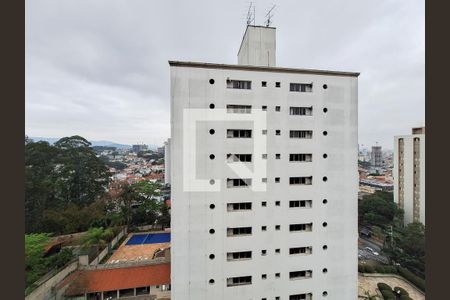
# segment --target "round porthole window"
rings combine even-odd
[[[210,204],[209,208],[210,206],[210,209],[214,209],[215,208],[215,204]]]
[[[214,109],[215,108],[215,104],[211,103],[209,106],[210,109]]]
[[[209,282],[210,284],[214,284],[215,283],[214,279],[210,279]]]
[[[327,268],[323,268],[322,272],[325,273],[329,272],[328,271]]]
[[[212,261],[215,257],[215,255],[214,254],[210,254],[209,257]]]
[[[326,113],[327,113],[328,109],[327,108],[323,108],[323,112]]]
[[[323,181],[326,182],[328,180],[327,177],[323,177]]]
[[[216,184],[215,183],[215,180],[213,179],[212,179],[208,182],[212,185]]]
[[[327,87],[327,84],[324,84],[323,87],[323,89],[327,89],[328,85]]]
[[[209,232],[210,234],[214,234],[215,232],[215,230],[214,229],[210,229]]]
[[[323,222],[322,226],[323,224],[323,227],[327,227],[327,222]]]
[[[327,250],[328,246],[327,248],[327,245],[323,245],[322,249],[325,250]]]
[[[323,131],[323,135],[325,136],[329,133],[327,131]]]
[[[325,298],[328,294],[325,290],[322,294]]]
[[[212,136],[215,132],[215,130],[214,129],[210,129],[209,132]]]
[[[323,153],[323,158],[326,159],[328,157],[326,153],[324,155]]]
[[[212,154],[208,157],[212,160],[215,159],[215,155],[213,154]]]
[[[215,82],[215,80],[214,79],[210,79],[209,82],[210,84],[214,84]]]
[[[323,199],[323,204],[327,204],[328,200],[327,199]]]

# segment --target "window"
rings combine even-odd
[[[311,300],[312,298],[312,293],[307,293],[309,294],[304,293],[303,294],[299,294],[291,295],[289,296],[289,300]]]
[[[266,111],[267,110],[267,106],[263,105],[265,106],[262,106],[262,111]]]
[[[227,236],[234,236],[251,235],[252,233],[252,227],[236,227],[234,228],[227,228]]]
[[[261,203],[262,207],[266,207],[267,206],[267,202],[266,201],[262,201]]]
[[[227,138],[251,138],[251,136],[252,130],[238,129],[228,129],[227,132]]]
[[[261,250],[261,255],[264,256],[267,254],[267,250]]]
[[[281,130],[276,130],[276,135],[279,135],[277,136],[281,135]]]
[[[267,274],[262,274],[261,278],[264,280],[267,279]]]
[[[299,153],[297,154],[290,154],[289,157],[289,161],[292,162],[311,162],[312,160],[312,154],[303,154]]]
[[[251,210],[252,208],[252,203],[250,202],[241,202],[239,203],[227,203],[227,211],[236,211],[247,210]]]
[[[280,183],[280,177],[275,177],[275,183]]]
[[[280,201],[275,201],[275,205],[278,206],[280,206]]]
[[[243,179],[232,179],[228,178],[227,181],[227,186],[228,188],[235,187],[242,187],[251,186],[251,181],[253,180],[249,178]]]
[[[296,279],[311,278],[312,276],[312,270],[306,270],[304,271],[297,271],[289,272],[289,278],[292,279]]]
[[[267,82],[266,81],[262,81],[261,83],[262,87],[267,87]]]
[[[276,82],[275,85],[275,87],[280,88],[281,86],[281,82]]]
[[[235,286],[244,285],[248,285],[252,283],[252,276],[243,276],[239,277],[235,277],[227,278],[227,285],[228,287]]]
[[[267,130],[265,129],[263,129],[262,132],[263,135],[266,135],[267,134]]]
[[[243,251],[239,252],[228,252],[227,255],[227,261],[244,260],[248,260],[252,258],[252,251]]]
[[[310,130],[290,130],[290,138],[298,138],[311,139],[312,137],[312,131]]]
[[[280,250],[278,247],[276,250],[275,248],[275,253],[278,254],[280,254]]]
[[[290,115],[302,115],[311,116],[312,114],[312,107],[290,107]]]
[[[292,185],[311,185],[312,183],[312,176],[308,177],[290,177],[289,180],[289,184]]]
[[[281,154],[276,154],[275,157],[276,159],[280,159],[281,158]]]
[[[275,273],[275,277],[278,278],[280,278],[280,273]]]
[[[310,247],[297,247],[289,248],[289,254],[291,255],[308,254],[312,254],[312,246],[308,246]]]
[[[227,80],[227,88],[238,89],[251,89],[251,81],[237,80]]]
[[[290,201],[289,202],[289,207],[292,208],[311,208],[312,206],[312,200],[292,200]]]
[[[280,112],[281,108],[280,106],[276,106],[275,109],[275,111]]]
[[[275,230],[279,231],[281,226],[280,225],[276,225],[275,228]]]
[[[307,223],[303,224],[291,224],[289,225],[289,229],[291,232],[296,231],[312,231],[312,223]]]
[[[261,229],[263,231],[267,231],[267,226],[262,226]]]
[[[262,159],[267,159],[267,154],[262,154]]]
[[[227,105],[227,113],[233,113],[250,114],[251,112],[251,105]]]
[[[299,83],[290,83],[290,91],[293,92],[312,92],[312,82],[311,84]]]
[[[251,162],[252,160],[252,154],[227,154],[227,162],[231,163],[232,162]]]
[[[267,183],[267,178],[263,178],[261,179],[263,183]]]

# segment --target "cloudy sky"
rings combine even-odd
[[[140,142],[159,145],[170,135],[169,84],[169,71],[168,60],[186,60],[234,64],[244,30],[248,1],[238,0],[217,1],[211,0],[169,0],[161,1],[139,0],[26,0],[26,133],[30,136],[60,137],[78,134],[92,140],[108,140],[128,144]],[[359,143],[368,146],[377,142],[386,148],[393,149],[393,135],[410,134],[411,127],[424,125],[425,77],[424,0],[318,0],[312,1],[282,0],[256,1],[256,24],[263,24],[265,13],[273,3],[277,4],[273,24],[277,29],[277,66],[362,72],[359,78]]]

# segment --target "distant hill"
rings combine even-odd
[[[109,141],[105,141],[104,140],[100,141],[88,141],[91,142],[92,146],[102,146],[115,147],[119,149],[126,149],[131,148],[131,145],[121,144]],[[53,144],[61,138],[57,138],[37,137],[28,137],[31,139],[36,142],[37,141],[45,141],[51,144]],[[150,149],[153,145],[149,145]]]

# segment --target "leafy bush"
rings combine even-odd
[[[413,274],[413,273],[406,269],[402,267],[398,267],[398,270],[399,274],[412,283],[416,286],[423,291],[425,291],[425,280]]]
[[[378,284],[377,282],[377,286],[380,291],[385,290],[393,291],[392,290],[392,288],[387,284],[382,282],[379,282]]]
[[[397,299],[395,295],[392,290],[384,289],[379,291],[381,292],[381,295],[382,293],[384,299],[387,300],[392,300],[390,299],[394,300]]]
[[[396,294],[402,296],[404,295],[409,296],[409,293],[404,289],[400,287],[394,287],[394,289],[393,289],[395,293]]]
[[[366,269],[366,273],[373,273],[375,272],[374,267],[370,265],[366,265],[365,268]]]

